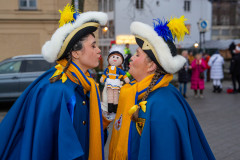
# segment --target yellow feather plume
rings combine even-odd
[[[70,22],[74,20],[74,16],[73,16],[75,12],[73,6],[72,6],[69,4],[68,4],[64,7],[63,11],[59,10],[60,14],[61,12],[61,17],[59,21],[59,27],[63,26],[65,24]]]
[[[171,32],[174,40],[175,37],[177,37],[178,43],[181,39],[183,42],[184,38],[184,37],[186,33],[188,34],[189,32],[184,23],[184,21],[188,20],[185,18],[184,17],[184,16],[179,17],[181,18],[175,18],[177,17],[172,18],[172,16],[168,24],[167,25]]]

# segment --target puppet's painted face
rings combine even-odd
[[[118,54],[114,54],[110,55],[110,56],[108,61],[110,65],[115,66],[117,67],[121,65],[123,61],[121,56]]]

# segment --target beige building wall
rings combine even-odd
[[[58,23],[60,16],[59,9],[62,10],[67,3],[71,4],[72,0],[37,0],[37,10],[23,10],[19,9],[19,0],[2,0],[0,3],[0,61],[7,58],[18,55],[29,54],[40,54],[42,46],[45,42],[51,38],[51,36],[58,27]],[[98,0],[85,0],[84,7],[84,11],[98,11]],[[98,38],[98,32],[95,32],[96,38]]]
[[[84,12],[91,11],[98,11],[98,0],[85,0],[84,3]],[[97,41],[97,45],[99,45],[99,40],[98,42],[99,38],[99,32],[97,29],[94,34]]]
[[[98,11],[98,0],[85,0],[84,3],[84,12],[89,11]]]
[[[71,3],[71,0],[37,0],[37,10],[19,10],[19,0],[2,0],[0,3],[0,61],[7,58],[18,55],[27,54],[41,54],[41,48],[45,41],[49,40],[52,34],[58,27],[58,21],[60,17],[58,10],[63,8],[67,3]]]

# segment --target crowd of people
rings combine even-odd
[[[210,56],[209,54],[205,53],[195,53],[195,55],[194,56],[192,51],[188,52],[187,50],[183,50],[181,54],[187,59],[185,60],[187,60],[182,69],[179,70],[178,74],[179,90],[186,99],[187,97],[187,84],[188,82],[192,83],[190,88],[194,91],[194,96],[197,97],[204,98],[203,93],[205,86],[204,87],[205,82],[209,82],[211,78],[211,80],[213,85],[213,90],[211,90],[215,93],[221,93],[223,89],[222,82],[222,81],[224,77],[224,59],[223,57],[218,50],[213,54]],[[233,88],[231,93],[240,93],[240,77],[239,79],[240,71],[240,49],[239,51],[240,44],[237,45],[229,48],[229,50],[232,56],[231,60],[231,64],[229,70],[229,74],[231,74],[232,82],[232,88]],[[238,83],[238,90],[237,87],[236,80]],[[198,89],[200,94],[198,96]]]

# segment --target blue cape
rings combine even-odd
[[[0,159],[4,160],[7,159],[13,159],[26,160],[31,159],[38,160],[48,159],[71,160],[81,156],[84,154],[76,133],[74,129],[71,117],[68,108],[71,104],[73,99],[76,84],[68,80],[64,84],[60,81],[50,84],[49,79],[53,74],[56,69],[52,68],[41,76],[30,85],[18,99],[5,117],[0,125]]]
[[[177,159],[190,160],[214,160],[215,158],[202,131],[200,126],[192,110],[186,101],[176,88],[170,84],[168,87],[163,87],[151,92],[147,99],[147,109],[145,113],[140,109],[139,114],[139,118],[145,119],[145,123],[142,132],[141,137],[137,130],[135,122],[131,122],[129,137],[128,155],[128,159],[131,160],[139,159],[144,160],[173,160]]]

